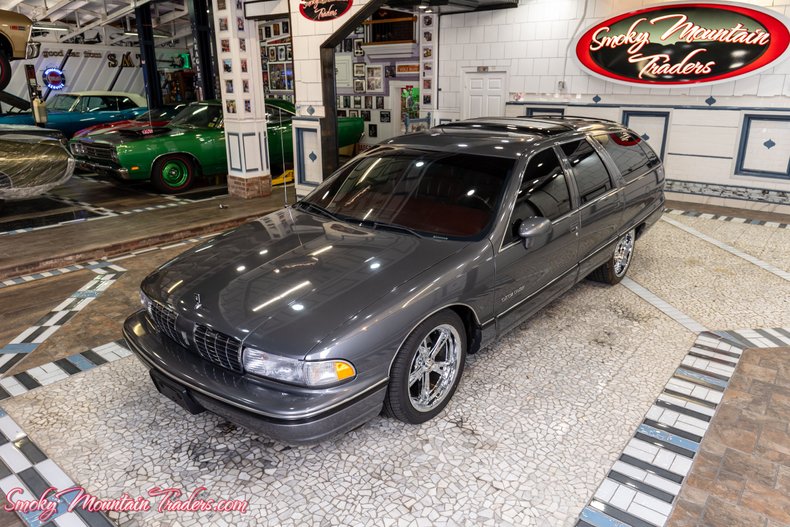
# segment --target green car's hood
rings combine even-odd
[[[79,139],[88,142],[94,142],[105,143],[115,145],[123,144],[128,145],[137,141],[148,140],[156,138],[163,138],[190,135],[197,133],[209,131],[217,131],[222,132],[222,130],[197,128],[183,128],[166,126],[164,127],[153,127],[146,125],[142,126],[110,130],[105,133],[87,136]]]

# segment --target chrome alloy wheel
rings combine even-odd
[[[420,412],[427,412],[437,407],[447,396],[452,390],[459,372],[462,358],[460,337],[456,329],[448,324],[443,324],[430,331],[420,344],[410,366],[408,382],[408,389],[410,401],[413,408]]]
[[[619,240],[614,252],[613,261],[614,272],[617,277],[622,277],[628,269],[634,250],[635,232],[632,230],[627,233]]]

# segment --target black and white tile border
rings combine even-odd
[[[749,219],[748,218],[720,215],[709,213],[704,213],[693,211],[689,211],[667,208],[666,207],[665,212],[674,216],[683,216],[722,221],[763,226],[786,229],[790,226],[786,223],[774,222],[770,221]]]
[[[111,265],[112,271],[108,271],[104,268],[96,268],[92,269],[97,275],[44,316],[35,324],[29,327],[0,349],[0,376],[9,370],[48,338],[56,332],[75,315],[103,293],[107,289],[126,271],[121,266]]]
[[[763,203],[780,204],[790,204],[790,192],[779,190],[762,189],[750,187],[686,181],[680,180],[667,179],[666,184],[665,191],[677,193],[699,195]]]
[[[790,346],[790,328],[702,332],[652,406],[587,506],[581,512],[577,527],[663,527],[669,516],[684,479],[688,473],[703,437],[714,414],[743,351],[748,348],[758,348]]]

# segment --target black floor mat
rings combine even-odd
[[[93,218],[101,215],[80,208],[79,210],[61,213],[56,213],[24,219],[3,221],[3,216],[0,215],[0,234],[3,233],[20,229],[27,229],[47,226],[73,220]]]

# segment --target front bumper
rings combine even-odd
[[[77,159],[77,168],[84,171],[91,172],[95,172],[102,175],[107,175],[119,178],[125,180],[135,179],[130,174],[128,170],[124,168],[88,161]]]
[[[123,335],[130,348],[153,374],[153,378],[165,378],[170,387],[179,388],[191,402],[197,403],[197,408],[186,408],[196,414],[204,409],[273,439],[291,444],[312,444],[351,430],[363,424],[380,413],[386,391],[386,381],[352,391],[348,386],[322,389],[309,389],[297,387],[287,387],[281,384],[230,371],[205,360],[161,334],[153,327],[145,311],[140,309],[124,322]],[[165,393],[159,382],[155,382],[159,391]]]

